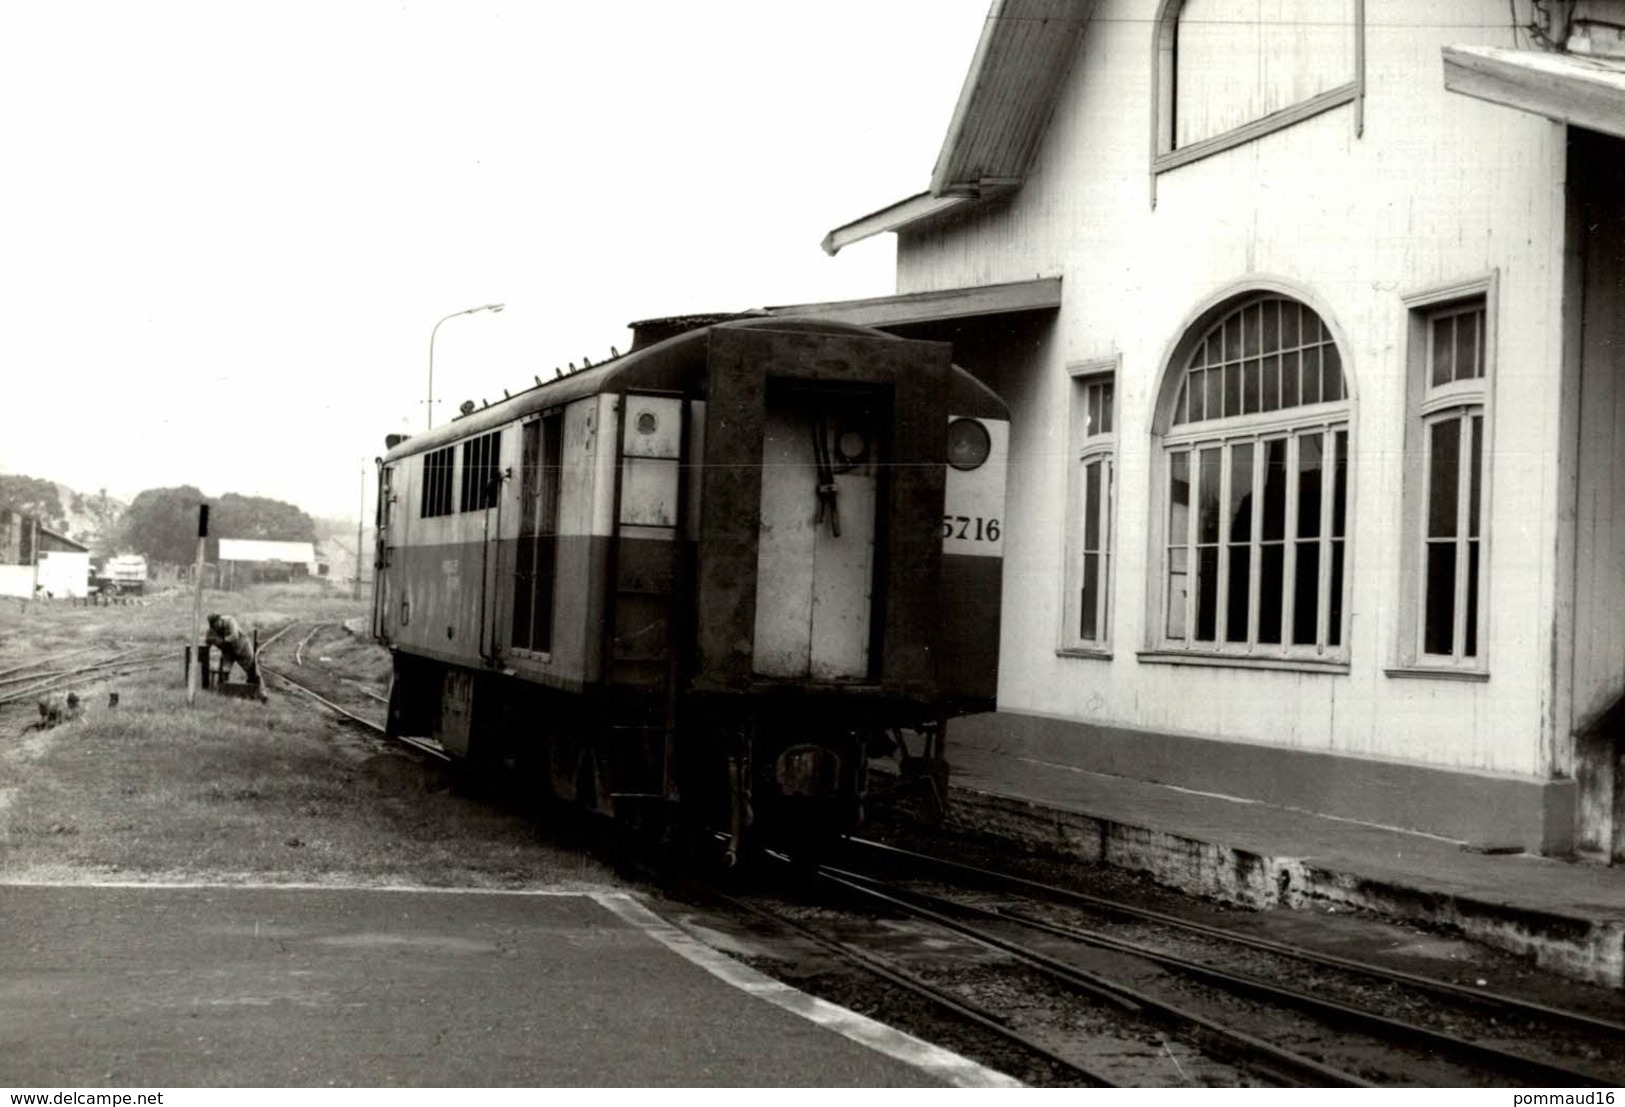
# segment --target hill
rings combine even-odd
[[[17,473],[0,473],[0,505],[39,518],[41,522],[91,547],[94,555],[101,556],[114,552],[118,524],[127,504],[101,490],[95,493],[82,493],[64,484]]]

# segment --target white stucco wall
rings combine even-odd
[[[902,235],[897,255],[900,293],[1062,274],[1064,300],[1050,346],[1022,372],[998,374],[1015,419],[1007,535],[1001,707],[1127,726],[1457,767],[1545,776],[1556,766],[1544,705],[1550,694],[1557,507],[1564,130],[1560,125],[1444,91],[1439,48],[1448,43],[1512,44],[1507,7],[1496,0],[1458,0],[1417,7],[1402,0],[1368,0],[1365,126],[1358,138],[1351,105],[1160,176],[1153,210],[1148,182],[1153,0],[1101,0],[1030,177],[1012,201],[934,231]],[[1259,277],[1298,289],[1336,331],[1353,396],[1350,673],[1332,674],[1146,664],[1135,655],[1148,644],[1146,593],[1157,586],[1161,560],[1149,556],[1152,408],[1170,350],[1195,311],[1222,289]],[[1488,478],[1489,568],[1482,610],[1490,680],[1480,683],[1386,676],[1398,653],[1407,312],[1402,294],[1493,270],[1499,274],[1491,412],[1493,457]],[[1110,660],[1057,657],[1055,616],[1063,581],[1068,362],[1120,354],[1117,394],[1118,450],[1117,557]]]
[[[90,555],[86,552],[64,551],[48,551],[41,554],[37,575],[37,583],[52,598],[83,598],[88,596],[89,569]],[[37,571],[33,565],[0,565],[0,595],[28,597],[33,591]]]

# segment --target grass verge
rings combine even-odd
[[[87,706],[81,718],[51,730],[28,729],[38,716],[31,702],[0,710],[0,879],[320,882],[485,887],[596,886],[615,882],[602,865],[555,844],[532,818],[491,806],[448,787],[444,773],[334,721],[311,704],[275,692],[266,705],[205,695],[186,705],[179,648],[190,622],[190,605],[153,603],[145,607],[35,608],[28,626],[9,625],[0,646],[0,668],[28,659],[29,651],[57,652],[102,642],[176,643],[176,665],[93,684],[80,690]],[[360,605],[316,595],[235,595],[214,609],[244,611],[267,632],[288,619],[339,622],[360,612]],[[323,651],[332,665],[364,681],[377,677],[382,650],[332,631],[334,648]],[[107,706],[109,690],[120,691],[119,706]]]

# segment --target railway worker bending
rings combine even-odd
[[[243,634],[234,617],[212,613],[207,616],[208,628],[206,645],[219,648],[220,660],[218,670],[221,683],[228,679],[233,662],[242,667],[248,683],[257,686],[262,682],[257,666],[254,649],[250,638]]]

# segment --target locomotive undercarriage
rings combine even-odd
[[[924,800],[923,811],[939,813],[947,769],[941,758],[941,720],[928,705],[870,694],[869,690],[779,686],[754,694],[692,694],[680,702],[675,733],[667,733],[663,698],[618,688],[571,694],[517,678],[398,653],[389,718],[390,734],[435,738],[461,765],[523,801],[564,803],[635,826],[727,835],[726,860],[731,864],[751,848],[772,848],[811,857],[863,823],[868,803],[903,795]],[[895,757],[899,771],[871,792],[871,761]]]

